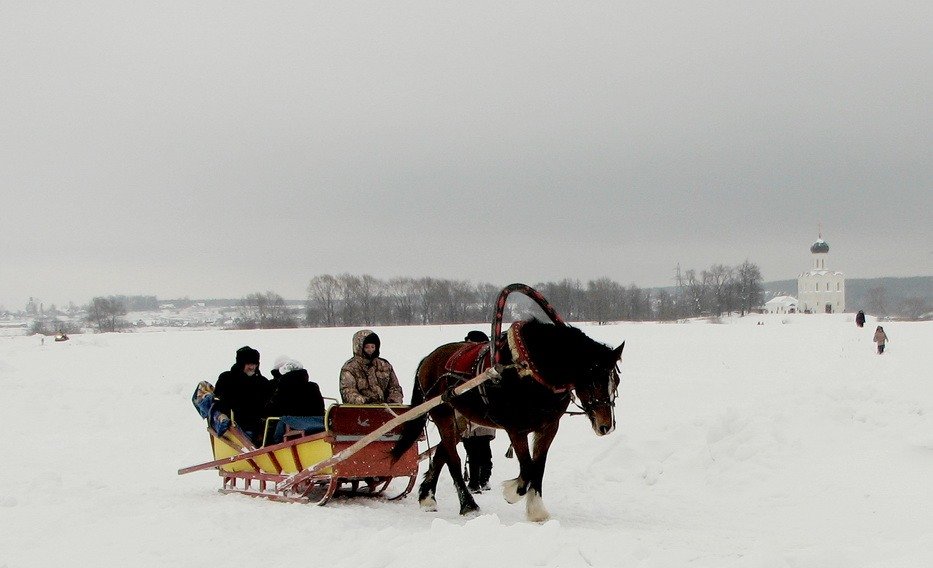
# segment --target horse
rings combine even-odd
[[[460,436],[457,413],[473,423],[506,430],[519,463],[519,476],[503,483],[503,494],[507,502],[514,504],[525,498],[527,519],[540,523],[550,518],[542,499],[542,482],[548,450],[558,430],[559,423],[575,394],[596,435],[603,436],[615,430],[614,406],[620,379],[618,365],[625,342],[614,349],[590,338],[581,331],[560,321],[557,325],[532,319],[515,322],[506,333],[488,345],[457,342],[439,346],[419,363],[413,388],[412,406],[441,394],[450,399],[429,412],[440,433],[441,441],[419,487],[419,503],[425,511],[436,511],[435,490],[440,473],[446,463],[460,500],[460,514],[465,515],[480,509],[464,482],[457,446]],[[399,457],[416,442],[428,417],[424,415],[406,423],[392,453],[393,457]],[[450,397],[451,390],[491,364],[502,369],[498,380],[486,382],[455,397]],[[533,447],[529,447],[528,434],[533,434]],[[490,358],[490,351],[499,356]]]

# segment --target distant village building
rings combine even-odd
[[[781,314],[796,313],[798,310],[798,300],[792,296],[782,295],[771,299],[764,304],[765,313],[774,314]]]
[[[827,262],[829,250],[829,245],[824,241],[820,232],[818,240],[810,247],[812,260],[810,270],[799,275],[798,280],[798,311],[806,313],[840,313],[845,311],[845,278],[843,273],[827,269]]]

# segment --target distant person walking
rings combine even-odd
[[[855,322],[857,326],[857,327],[862,328],[864,327],[865,321],[865,316],[864,311],[860,310],[859,310],[855,318]]]
[[[885,347],[886,342],[889,340],[882,326],[877,326],[876,330],[873,337],[873,341],[877,344],[877,352],[879,355],[884,353]]]

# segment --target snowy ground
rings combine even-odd
[[[614,345],[627,339],[616,433],[597,439],[583,418],[566,418],[550,455],[543,496],[554,520],[539,525],[525,522],[523,505],[507,505],[497,490],[478,496],[481,514],[463,519],[447,476],[438,489],[439,512],[421,512],[413,495],[399,502],[370,499],[338,499],[323,507],[280,503],[216,493],[220,482],[213,471],[176,476],[177,468],[210,459],[205,427],[188,400],[196,383],[230,367],[235,349],[246,343],[262,351],[264,375],[277,355],[286,354],[303,361],[326,395],[337,396],[336,372],[350,353],[350,329],[255,331],[178,331],[75,336],[64,344],[33,337],[0,337],[0,425],[5,433],[0,470],[0,568],[72,566],[204,566],[216,561],[240,565],[381,567],[558,566],[828,568],[933,566],[933,323],[886,323],[890,352],[877,357],[871,339],[875,322],[857,330],[850,315],[754,316],[718,324],[628,324],[581,327],[593,337]],[[384,354],[395,366],[408,396],[416,362],[438,344],[462,338],[470,326],[379,328]],[[494,443],[494,483],[515,476],[517,464],[502,457],[508,444],[501,434]]]

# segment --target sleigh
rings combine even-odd
[[[331,405],[325,413],[323,432],[312,434],[286,432],[282,442],[256,449],[248,436],[233,423],[220,434],[209,425],[208,429],[214,460],[177,470],[179,475],[216,468],[222,481],[221,493],[237,493],[279,501],[325,504],[340,490],[355,494],[381,495],[393,479],[407,477],[409,482],[401,493],[389,498],[393,500],[406,496],[414,487],[420,459],[431,455],[430,449],[419,455],[416,444],[411,446],[394,460],[390,453],[401,433],[404,423],[424,415],[433,408],[499,375],[497,367],[491,367],[441,396],[437,396],[414,407],[402,405]],[[211,399],[200,395],[212,394],[201,386],[213,388],[203,381],[193,397],[196,407]],[[212,417],[212,411],[206,410],[203,415]]]
[[[407,484],[403,491],[389,499],[398,499],[408,494],[414,486],[418,471],[419,455],[415,447],[393,462],[389,453],[397,438],[401,424],[384,432],[376,432],[410,407],[401,405],[348,405],[334,404],[327,409],[324,419],[325,432],[307,435],[300,431],[286,431],[284,441],[256,449],[247,435],[234,424],[221,435],[209,427],[208,431],[214,459],[209,462],[180,469],[179,474],[216,468],[221,479],[220,493],[237,493],[279,501],[325,504],[337,493],[364,495],[381,495],[395,478],[407,478]],[[337,461],[333,458],[368,436],[366,443],[351,455]],[[286,483],[297,475],[307,472],[298,483]],[[335,463],[321,467],[315,467],[330,461]]]

